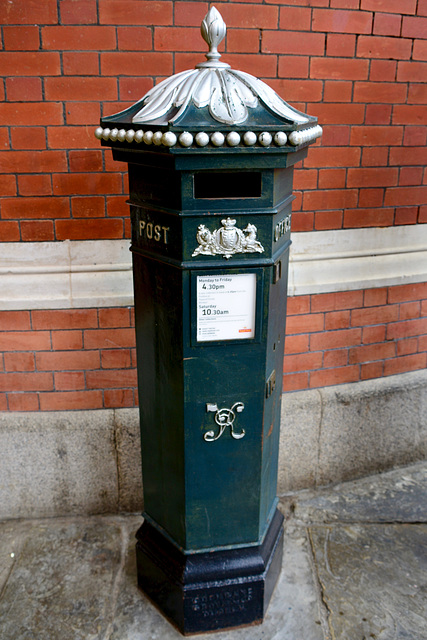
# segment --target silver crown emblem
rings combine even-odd
[[[211,232],[204,224],[198,226],[196,237],[198,244],[192,255],[194,257],[200,255],[221,255],[227,259],[231,258],[232,255],[240,253],[260,253],[264,252],[264,248],[261,243],[257,240],[257,229],[255,225],[249,223],[243,231],[236,226],[236,220],[229,217],[221,220],[222,227]]]

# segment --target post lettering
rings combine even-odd
[[[139,236],[147,238],[148,240],[152,240],[166,244],[168,243],[168,233],[171,228],[143,220],[140,220],[138,228]]]

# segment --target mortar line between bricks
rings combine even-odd
[[[320,621],[325,640],[336,640],[330,624],[331,611],[324,597],[324,590],[318,574],[315,554],[314,547],[309,526],[306,526],[305,530],[307,538],[309,550],[308,554],[310,567],[312,571],[314,586],[317,595]]]

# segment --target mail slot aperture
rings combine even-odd
[[[196,172],[194,176],[194,198],[199,199],[257,198],[261,197],[262,182],[261,180],[261,172]]]

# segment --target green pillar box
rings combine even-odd
[[[288,257],[290,242],[293,165],[306,156],[308,144],[322,134],[316,119],[294,109],[261,81],[220,61],[217,46],[225,34],[225,25],[218,11],[212,7],[202,23],[202,34],[210,47],[206,62],[161,82],[128,110],[102,119],[96,134],[104,146],[112,146],[114,159],[129,163],[130,198],[144,498],[144,521],[137,535],[138,582],[142,589],[183,633],[200,632],[262,621],[281,567],[283,535],[276,495],[283,351],[285,333]]]

